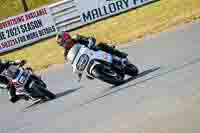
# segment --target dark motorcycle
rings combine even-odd
[[[6,75],[4,79],[4,80],[8,80],[8,83],[13,84],[16,89],[16,95],[24,95],[29,99],[33,100],[34,101],[38,99],[48,100],[53,99],[56,97],[55,94],[54,94],[48,90],[47,91],[47,86],[40,77],[35,75],[32,70],[31,68],[24,68],[21,66],[19,67],[11,66],[1,75]]]

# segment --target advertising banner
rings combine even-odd
[[[37,41],[51,36],[56,34],[56,28],[52,17],[48,7],[47,8],[46,6],[41,8],[33,10],[17,16],[11,17],[5,20],[1,21],[0,22],[0,53],[1,53],[21,47],[25,45],[33,43]]]
[[[82,23],[86,24],[94,21],[99,20],[103,18],[117,14],[130,9],[135,8],[142,5],[155,1],[156,0],[87,0],[87,2],[84,1],[86,0],[77,0],[77,3],[79,7],[79,10],[81,18]]]

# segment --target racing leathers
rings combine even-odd
[[[26,62],[25,60],[18,60],[14,61],[6,60],[0,60],[0,82],[4,84],[5,84],[6,88],[8,91],[9,96],[9,100],[13,103],[17,102],[18,100],[23,99],[28,100],[26,96],[22,94],[18,94],[16,91],[16,89],[13,84],[13,83],[9,80],[12,79],[14,75],[15,75],[19,65],[23,66]]]
[[[109,53],[115,56],[117,56],[121,58],[126,58],[127,56],[128,55],[124,53],[119,51],[120,50],[115,49],[115,47],[113,46],[109,46],[108,44],[101,42],[100,43],[96,45],[96,39],[93,37],[86,37],[82,35],[77,35],[75,39],[73,39],[73,45],[78,44],[76,43],[83,45],[84,45],[89,48],[94,49],[98,49]],[[65,49],[64,56],[66,60],[66,57],[69,51],[69,49]]]

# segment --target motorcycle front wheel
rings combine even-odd
[[[45,84],[38,76],[32,75],[31,76],[31,80],[34,80],[35,81],[34,85],[34,89],[32,90],[35,90],[34,97],[41,97],[42,98],[47,97],[49,99],[53,99],[57,96],[51,92],[45,88],[47,88],[46,82]],[[30,91],[31,93],[31,90]]]
[[[44,95],[50,99],[50,100],[55,99],[56,95],[51,92],[50,91],[46,89],[46,84],[41,80],[40,80],[36,83],[40,86],[37,87],[39,87],[39,91],[41,91]]]

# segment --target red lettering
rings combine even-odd
[[[43,8],[43,13],[47,15],[47,11],[46,8]]]
[[[42,8],[42,9],[29,13],[25,15],[26,20],[33,19],[33,18],[45,15],[47,15],[47,13],[46,8]]]
[[[7,27],[15,25],[21,23],[25,21],[24,16],[20,16],[10,19],[7,20],[3,22],[0,22],[0,29],[7,28]]]
[[[11,39],[13,40],[10,40],[6,42],[1,43],[0,48],[0,49],[7,48],[11,47],[17,44],[17,40],[15,39]]]

